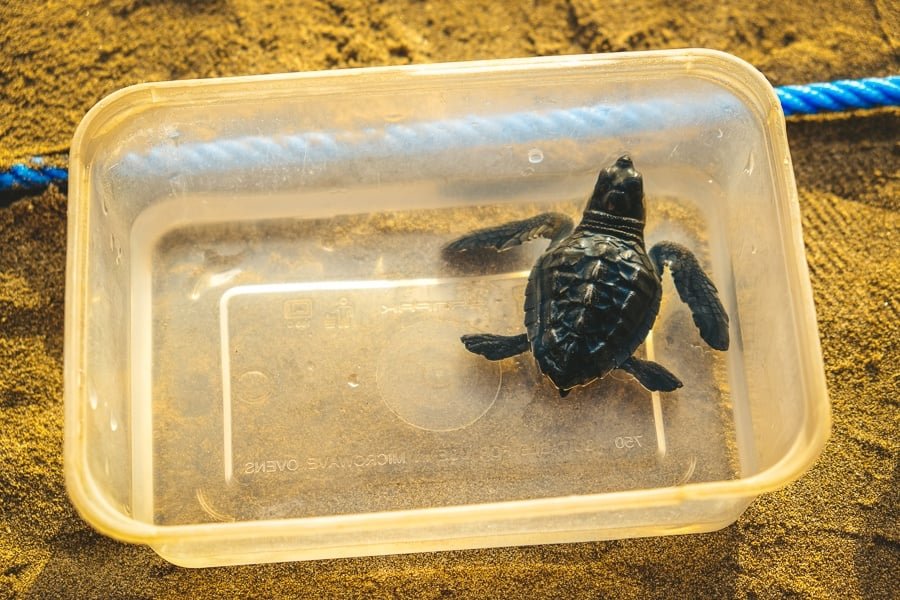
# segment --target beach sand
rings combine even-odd
[[[0,597],[66,598],[293,597],[580,597],[893,598],[900,583],[900,366],[900,278],[899,109],[789,119],[788,134],[799,191],[804,234],[833,411],[833,435],[813,470],[783,490],[761,496],[732,527],[701,535],[193,570],[172,566],[146,547],[119,543],[96,533],[80,519],[66,497],[62,474],[62,364],[66,219],[66,195],[55,187],[35,194],[14,193],[0,199],[0,463]],[[317,70],[326,68],[697,46],[728,51],[757,66],[775,85],[900,73],[900,7],[886,0],[866,2],[694,2],[573,0],[553,2],[391,1],[114,0],[107,2],[11,2],[0,7],[0,171],[30,156],[41,155],[62,166],[76,124],[96,101],[121,87],[144,81]]]

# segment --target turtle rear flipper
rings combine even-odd
[[[623,370],[635,377],[644,387],[651,391],[670,392],[683,386],[682,382],[673,374],[661,365],[655,362],[640,359],[631,357],[620,365],[619,369]]]
[[[499,360],[520,354],[529,350],[529,344],[526,333],[514,336],[506,336],[491,334],[470,334],[460,337],[463,343],[469,351],[492,360]]]
[[[570,234],[574,226],[572,221],[568,216],[558,213],[545,213],[520,221],[516,221],[493,227],[477,230],[450,243],[444,249],[445,254],[453,254],[462,252],[486,249],[491,249],[501,252],[510,248],[541,237],[551,240],[551,246],[555,244]]]
[[[674,242],[664,241],[652,247],[649,254],[660,277],[662,277],[664,265],[668,265],[680,298],[687,304],[691,311],[695,324],[698,328],[702,339],[714,349],[725,351],[729,346],[728,316],[719,299],[716,287],[705,273],[694,255],[685,247]]]

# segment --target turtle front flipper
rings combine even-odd
[[[568,216],[558,213],[545,213],[520,221],[516,221],[493,227],[477,230],[450,243],[444,249],[445,254],[452,254],[469,251],[485,249],[492,249],[501,252],[510,248],[541,237],[551,240],[551,246],[555,244],[570,234],[574,227],[573,222]]]
[[[470,334],[461,336],[461,340],[468,350],[491,360],[499,360],[520,354],[529,350],[530,346],[526,334],[522,334],[514,336],[506,336],[491,334]]]
[[[673,374],[661,365],[655,362],[640,359],[631,357],[620,365],[619,368],[635,377],[645,388],[651,391],[670,392],[683,386],[682,382]]]
[[[714,349],[725,351],[729,346],[728,316],[719,299],[716,287],[705,273],[694,255],[685,247],[674,242],[664,241],[652,247],[649,254],[660,277],[662,277],[664,265],[668,265],[680,298],[687,304],[691,311],[695,325],[698,327],[702,339]]]

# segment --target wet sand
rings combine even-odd
[[[702,535],[194,570],[171,566],[146,547],[118,543],[93,532],[77,515],[66,497],[62,475],[62,347],[66,198],[58,189],[0,199],[0,461],[0,597],[69,598],[133,598],[278,596],[421,597],[586,597],[891,598],[900,580],[900,449],[897,391],[900,380],[900,215],[897,133],[900,110],[883,110],[789,120],[788,133],[799,190],[806,246],[833,409],[833,433],[821,458],[809,473],[786,489],[760,497],[732,527]],[[900,9],[887,1],[816,3],[719,2],[601,1],[478,3],[319,1],[115,1],[14,3],[0,7],[0,171],[22,158],[40,154],[62,164],[75,126],[96,100],[121,87],[143,81],[531,55],[706,46],[728,51],[756,65],[775,85],[900,73]]]

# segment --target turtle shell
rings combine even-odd
[[[577,230],[574,234],[540,256],[531,272],[526,290],[525,307],[525,323],[531,348],[541,370],[562,390],[585,384],[608,373],[630,357],[646,337],[658,313],[661,295],[661,282],[641,242],[621,239],[610,235]]]

